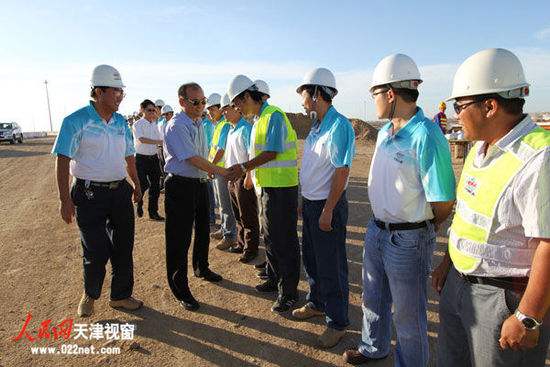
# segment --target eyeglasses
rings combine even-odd
[[[157,109],[151,108],[146,109],[147,112],[157,112]]]
[[[113,90],[115,95],[122,96],[124,98],[126,95],[126,93],[124,93],[123,89],[119,88],[112,88],[114,87],[110,88]]]
[[[371,94],[372,99],[376,99],[375,98],[377,95],[385,93],[389,91],[389,89],[384,89],[382,90],[378,90],[380,91]]]
[[[458,115],[464,110],[471,105],[482,102],[483,101],[473,101],[462,104],[458,104],[458,102],[454,102],[453,105],[454,110],[457,115]]]
[[[197,106],[201,104],[204,105],[206,105],[207,101],[207,98],[205,97],[201,99],[194,99],[186,98],[186,100],[194,106]]]

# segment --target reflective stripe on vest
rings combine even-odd
[[[215,157],[218,150],[217,145],[219,142],[221,132],[225,125],[229,123],[227,120],[223,119],[217,123],[214,129],[212,140],[212,145],[209,152],[209,161],[212,162]],[[221,167],[225,167],[225,153],[220,160],[216,165]]]
[[[450,229],[449,244],[449,253],[456,268],[463,273],[470,273],[476,270],[482,259],[496,261],[514,266],[523,267],[531,263],[535,248],[527,248],[527,241],[521,242],[510,240],[510,245],[491,243],[491,236],[495,222],[497,205],[514,178],[534,155],[550,146],[550,132],[538,127],[520,139],[520,143],[515,145],[501,156],[486,167],[480,168],[475,167],[473,163],[481,142],[472,148],[466,160],[457,189],[457,201],[456,212]]]
[[[268,105],[264,109],[256,124],[255,131],[255,140],[254,147],[256,156],[265,151],[268,128],[271,115],[275,112],[279,112],[283,117],[287,131],[287,135],[284,145],[284,151],[277,154],[275,159],[260,166],[255,169],[255,174],[256,184],[260,187],[290,187],[298,185],[297,154],[297,136],[285,113],[279,108],[274,106]]]

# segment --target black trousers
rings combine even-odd
[[[149,189],[148,211],[150,215],[158,213],[158,201],[160,193],[160,182],[161,172],[159,159],[157,155],[148,155],[136,154],[136,166],[141,188],[143,195]]]
[[[199,273],[208,269],[209,231],[209,201],[207,187],[207,183],[197,179],[168,175],[165,182],[165,205],[166,223],[165,227],[166,249],[166,263],[168,283],[176,299],[182,299],[190,294],[190,290],[188,286],[187,269],[188,252],[191,242],[193,227],[195,231],[192,258],[192,263],[195,273]]]
[[[299,281],[300,271],[300,254],[298,237],[297,232],[297,214],[298,186],[283,188],[262,188],[261,199],[261,216],[260,216],[262,232],[264,237],[268,267],[268,271],[277,282],[280,296],[297,297],[297,286]]]
[[[90,186],[86,188],[84,183],[79,181],[71,188],[71,197],[76,208],[76,218],[79,229],[83,251],[84,285],[86,294],[94,299],[99,299],[106,271],[105,266],[110,259],[112,269],[111,292],[110,299],[115,300],[124,299],[132,295],[134,281],[133,276],[134,215],[132,200],[133,187],[125,180],[115,189]]]

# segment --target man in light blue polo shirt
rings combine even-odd
[[[182,84],[177,93],[182,110],[168,124],[165,131],[164,150],[166,159],[165,170],[168,174],[165,184],[166,238],[166,262],[168,283],[175,297],[186,310],[196,310],[200,305],[190,292],[187,275],[187,257],[194,229],[194,239],[192,264],[195,276],[211,282],[221,282],[222,277],[210,270],[208,261],[209,239],[209,218],[208,214],[209,202],[207,187],[207,174],[227,175],[227,171],[223,168],[212,164],[207,160],[208,152],[205,135],[202,126],[201,119],[206,101],[202,88],[196,83]]]
[[[123,116],[116,112],[124,96],[121,78],[117,70],[110,65],[99,65],[93,70],[91,96],[92,100],[89,105],[76,111],[64,119],[52,151],[56,157],[56,172],[62,219],[69,224],[75,215],[79,229],[83,253],[84,281],[84,292],[78,307],[78,315],[82,317],[89,316],[93,313],[94,300],[99,299],[106,271],[105,266],[110,259],[112,268],[110,307],[137,310],[144,303],[132,297],[134,281],[133,273],[134,215],[132,201],[137,202],[141,201],[141,190],[136,170],[132,134]],[[75,179],[69,191],[70,175]],[[130,177],[134,187],[127,182],[126,176]]]
[[[323,348],[333,347],[341,340],[349,323],[348,315],[349,293],[346,247],[346,228],[348,216],[348,207],[346,192],[350,169],[355,152],[355,135],[351,122],[332,107],[332,99],[337,93],[335,78],[330,70],[323,68],[317,68],[308,73],[296,91],[302,96],[302,104],[307,114],[313,118],[313,125],[305,142],[300,177],[302,200],[303,232],[302,237],[302,259],[310,287],[306,304],[292,313],[295,318],[302,320],[317,316],[326,315],[326,329],[318,340],[318,345]]]
[[[363,313],[362,340],[357,349],[349,350],[344,353],[344,361],[353,364],[361,364],[372,360],[385,358],[390,352],[392,315],[397,335],[397,345],[394,358],[396,366],[427,366],[429,359],[429,350],[427,330],[427,282],[431,269],[431,259],[435,244],[436,233],[435,228],[446,219],[451,212],[455,198],[455,181],[448,144],[441,131],[417,106],[418,86],[422,81],[417,66],[411,58],[401,53],[383,58],[375,69],[370,91],[374,99],[378,118],[391,120],[379,132],[368,178],[368,189],[371,206],[374,216],[368,223],[363,260]]]

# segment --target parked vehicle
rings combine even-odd
[[[9,141],[11,145],[17,143],[15,142],[23,143],[23,135],[22,131],[20,127],[17,123],[13,122],[0,122],[0,141]]]

